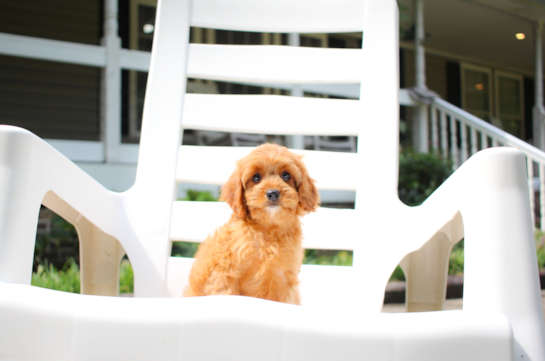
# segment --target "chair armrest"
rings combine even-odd
[[[528,183],[526,174],[526,161],[523,153],[513,148],[502,147],[485,150],[478,153],[461,166],[421,207],[424,215],[444,217],[458,211],[462,216],[464,241],[464,310],[483,312],[488,311],[497,311],[506,315],[512,324],[515,337],[515,354],[534,359],[545,358],[545,331],[534,237],[530,211]]]
[[[120,195],[109,191],[47,143],[30,132],[20,128],[9,126],[0,126],[0,281],[16,283],[30,283],[35,241],[37,220],[41,203],[47,203],[55,211],[61,204],[68,204],[71,211],[62,215],[73,223],[82,216],[102,231],[115,237],[119,236],[122,211],[122,204]]]

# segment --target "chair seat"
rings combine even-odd
[[[0,319],[3,326],[0,330],[0,358],[15,360],[116,360],[120,359],[143,360],[179,360],[183,359],[230,360],[415,360],[511,360],[513,352],[512,331],[508,319],[501,313],[455,311],[397,314],[361,314],[339,307],[321,308],[296,306],[241,296],[217,296],[181,299],[125,298],[77,295],[22,285],[0,284]]]

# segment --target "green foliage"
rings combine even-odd
[[[459,275],[463,274],[464,270],[464,240],[462,239],[461,241],[454,245],[449,258],[449,270],[448,275]]]
[[[208,191],[187,190],[186,193],[186,197],[185,197],[180,200],[187,201],[217,201],[219,200],[215,197]]]
[[[545,232],[544,232],[540,230],[535,230],[535,238],[537,257],[539,270],[541,271],[545,270]]]
[[[400,266],[397,266],[392,274],[390,278],[390,281],[405,281],[405,276]]]
[[[400,154],[399,161],[399,176],[398,191],[400,200],[406,204],[412,206],[420,205],[427,198],[449,177],[452,172],[452,162],[432,153],[417,153],[410,151],[404,151]]]
[[[53,213],[51,220],[51,231],[45,234],[37,234],[35,245],[35,253],[34,260],[35,268],[40,264],[47,262],[50,263],[48,259],[50,257],[58,254],[60,249],[72,249],[72,254],[79,254],[79,243],[76,229],[68,222],[61,217]],[[66,262],[62,260],[59,266]]]
[[[119,293],[134,293],[134,275],[132,267],[128,259],[123,259],[120,264],[119,277],[120,281],[119,286]]]
[[[73,293],[80,293],[80,271],[78,265],[71,257],[59,271],[54,265],[46,263],[37,265],[37,271],[32,274],[31,285],[44,288]],[[125,259],[121,262],[120,269],[120,293],[132,293],[134,289],[134,280],[133,271],[129,261]]]
[[[61,270],[57,270],[55,266],[47,263],[38,265],[36,272],[32,274],[31,285],[44,288],[74,293],[80,293],[80,275],[79,268],[74,259],[70,258],[66,263]]]
[[[200,244],[201,243],[185,242],[173,242],[171,255],[175,257],[186,257],[190,258],[194,257],[195,254]]]
[[[338,251],[322,250],[307,249],[305,252],[305,256],[302,264],[328,265],[345,266],[352,266],[353,256],[353,251]]]

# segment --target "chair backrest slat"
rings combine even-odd
[[[362,1],[338,0],[329,2],[312,0],[235,0],[231,1],[215,0],[194,0],[191,25],[198,27],[231,30],[288,33],[358,32],[363,30],[364,8]]]
[[[192,146],[181,146],[179,153],[176,180],[180,183],[196,183],[220,185],[224,184],[235,168],[235,161],[247,155],[254,148],[248,147],[214,147]],[[357,161],[357,154],[353,153],[305,151],[299,150],[292,150],[296,153],[304,155],[304,161],[312,177],[317,180],[316,184],[319,189],[346,190],[355,191],[357,182],[357,167],[345,165],[350,164],[354,165]]]
[[[308,249],[349,250],[353,250],[358,237],[352,230],[351,224],[355,223],[357,215],[355,211],[350,209],[333,209],[321,208],[317,212],[309,214],[303,219],[303,246]],[[202,242],[215,228],[224,224],[230,218],[231,210],[225,202],[198,202],[176,201],[173,206],[170,236],[172,241]]]
[[[310,98],[263,95],[222,95],[200,94],[187,94],[185,102],[183,117],[183,128],[190,129],[231,132],[263,134],[301,135],[358,136],[358,124],[361,120],[360,102],[355,100]]]
[[[361,83],[363,54],[361,49],[344,49],[255,45],[225,45],[191,44],[189,48],[188,77],[223,81],[256,82],[289,83],[313,84],[318,83]]]

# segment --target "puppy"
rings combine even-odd
[[[285,147],[272,144],[265,144],[258,147],[247,156],[237,162],[235,170],[221,190],[220,200],[226,201],[233,210],[230,220],[218,229],[201,244],[195,256],[196,260],[190,273],[188,286],[183,293],[185,297],[212,295],[243,295],[293,304],[300,304],[300,297],[298,289],[298,276],[304,255],[300,217],[309,212],[315,211],[319,204],[319,194],[300,156],[292,153]]]

